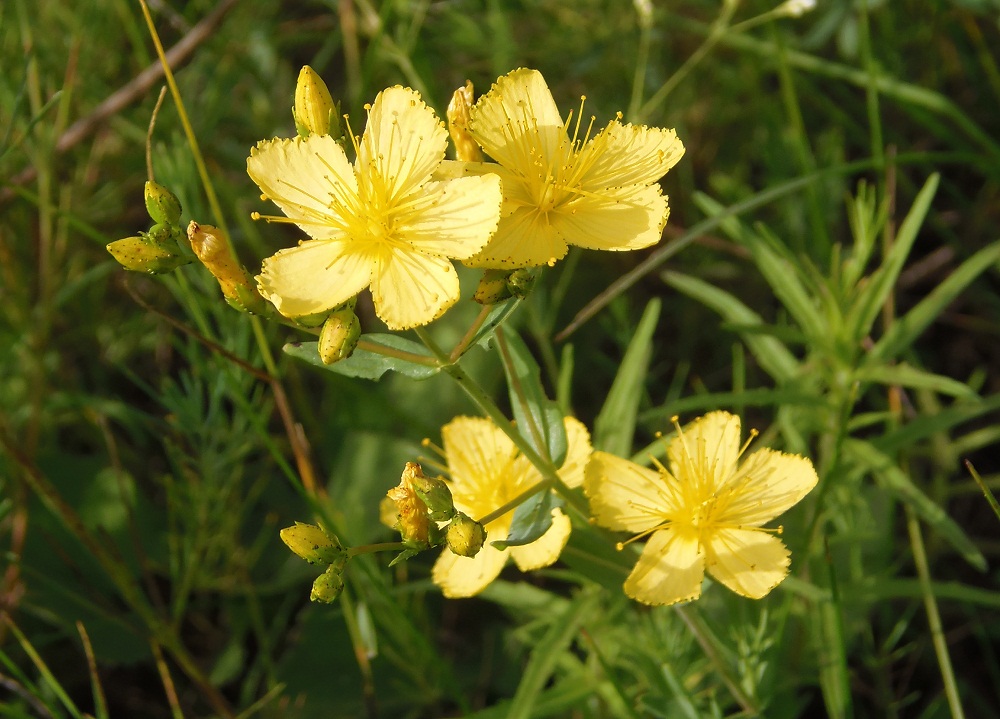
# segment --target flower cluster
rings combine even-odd
[[[342,138],[329,91],[308,67],[300,75],[293,114],[300,137],[262,141],[250,152],[247,173],[284,216],[254,215],[272,222],[294,222],[309,238],[264,260],[257,282],[260,292],[285,318],[302,319],[330,312],[370,288],[376,312],[390,329],[400,330],[426,324],[440,316],[459,299],[459,282],[453,259],[474,267],[514,269],[555,263],[566,254],[568,245],[607,250],[636,250],[658,242],[670,209],[657,182],[685,152],[674,131],[626,124],[616,119],[591,137],[592,119],[581,138],[581,118],[563,120],[540,72],[520,68],[499,79],[490,91],[473,104],[471,83],[458,91],[450,109],[451,129],[460,160],[445,161],[448,130],[415,90],[398,86],[381,91],[370,106],[363,135]],[[495,161],[482,162],[482,151]],[[353,162],[344,146],[353,150]]]

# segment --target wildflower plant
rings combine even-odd
[[[118,399],[85,406],[90,427],[80,457],[104,443],[111,464],[65,501],[45,479],[50,462],[37,425],[26,424],[23,443],[9,437],[23,417],[48,404],[41,381],[3,381],[5,402],[28,408],[0,421],[0,469],[15,468],[13,502],[0,497],[0,529],[23,538],[29,486],[77,544],[64,555],[89,582],[80,594],[59,589],[62,606],[89,604],[105,579],[118,602],[95,608],[98,656],[115,633],[142,638],[116,667],[150,651],[175,715],[418,716],[797,716],[806,707],[838,719],[904,713],[890,665],[927,647],[920,677],[941,676],[922,714],[946,707],[961,718],[964,678],[949,663],[948,603],[960,596],[987,643],[996,634],[976,611],[996,605],[996,592],[956,581],[935,588],[931,559],[944,557],[953,576],[988,569],[987,529],[953,518],[945,501],[970,490],[951,480],[960,449],[985,447],[998,432],[961,429],[1000,407],[981,372],[948,377],[916,341],[940,319],[975,324],[948,308],[1000,261],[998,242],[910,267],[923,238],[950,233],[968,199],[937,172],[922,172],[928,153],[887,153],[880,125],[871,131],[871,158],[824,167],[822,151],[858,133],[829,132],[813,145],[797,106],[802,75],[816,71],[866,88],[865,120],[877,126],[880,97],[913,104],[938,141],[956,115],[953,102],[889,76],[873,51],[867,14],[894,10],[861,2],[848,13],[790,0],[738,23],[746,4],[725,1],[712,27],[677,16],[684,31],[704,34],[704,44],[647,100],[664,8],[635,0],[638,66],[629,98],[613,91],[623,69],[611,61],[575,74],[588,93],[572,111],[561,111],[543,74],[499,53],[468,63],[469,75],[503,63],[502,75],[465,82],[442,104],[465,73],[441,60],[411,62],[420,26],[456,12],[450,5],[339,3],[337,85],[332,93],[322,52],[281,102],[251,104],[244,122],[279,107],[284,117],[234,130],[222,153],[204,158],[151,18],[147,17],[205,193],[195,191],[187,156],[147,140],[147,180],[128,237],[102,245],[131,275],[122,286],[174,334],[155,335],[155,363],[119,343],[117,326],[102,326],[109,356],[152,401],[133,413]],[[719,135],[687,79],[717,45],[775,62],[782,95],[767,112],[790,116],[778,129],[739,120],[760,146],[740,167],[706,171],[740,134]],[[69,325],[54,312],[103,276],[107,263],[60,287],[10,347],[40,374],[55,361],[46,344]],[[22,599],[16,562],[5,571],[0,639],[13,635],[43,680],[37,689],[0,640],[7,687],[18,697],[60,695],[36,652],[9,620]],[[780,28],[813,11],[826,13],[810,36],[817,45],[838,23],[868,67],[844,68],[785,44]],[[947,159],[974,153],[985,198],[997,184],[1000,148],[968,117],[957,124],[964,137]],[[64,244],[47,236],[62,220],[95,231],[49,197],[39,199],[38,267]],[[26,65],[25,92],[38,116],[5,139],[40,138],[46,116]],[[115,423],[148,419],[149,435],[120,452]],[[758,188],[758,180],[797,164],[803,176]],[[82,401],[68,392],[52,405],[60,423]],[[942,279],[922,297],[902,291],[935,271]],[[260,61],[259,75],[296,77],[286,65]],[[508,8],[491,8],[490,35],[502,35]],[[742,90],[752,72],[714,67]],[[233,173],[244,185],[217,195],[212,184]],[[554,330],[573,304],[587,304],[558,336]],[[148,376],[154,366],[181,370],[159,385]],[[59,607],[33,613],[31,621],[62,621]],[[856,668],[890,666],[869,685]],[[18,282],[1,238],[5,282]],[[132,611],[126,622],[110,622],[123,600]],[[170,508],[162,523],[152,507],[161,496]],[[30,704],[35,714],[62,715],[49,704]],[[904,526],[910,542],[900,551],[893,530]],[[539,7],[532,12],[586,13],[594,10]],[[988,497],[996,476],[977,477]],[[95,696],[95,717],[112,715]],[[872,175],[854,188],[844,177]]]

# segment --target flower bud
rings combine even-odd
[[[517,269],[510,273],[506,280],[506,284],[508,289],[513,296],[523,299],[530,293],[534,286],[538,275],[533,268],[526,267]]]
[[[414,491],[408,470],[404,470],[399,485],[389,490],[386,495],[395,502],[397,520],[394,528],[400,532],[402,542],[409,547],[419,549],[425,549],[432,545],[429,540],[430,524],[427,507]]]
[[[480,148],[468,131],[468,125],[470,117],[470,108],[474,101],[474,91],[471,81],[467,81],[465,85],[454,92],[447,109],[447,116],[450,135],[455,146],[456,159],[467,162],[482,162],[484,158]]]
[[[447,545],[452,552],[460,556],[469,557],[474,557],[484,545],[487,534],[483,525],[459,511],[452,521],[447,527],[446,536]]]
[[[200,225],[193,220],[188,224],[187,233],[192,249],[197,257],[216,279],[227,302],[236,308],[245,311],[261,314],[266,310],[263,299],[252,282],[248,273],[233,254],[220,229],[209,225]]]
[[[421,466],[416,463],[408,462],[404,471],[404,476],[407,476],[415,493],[426,506],[431,520],[436,521],[446,521],[452,518],[456,512],[453,502],[452,494],[447,483],[439,478],[428,477],[423,474]]]
[[[339,539],[318,526],[295,521],[295,525],[281,530],[280,535],[283,542],[297,555],[308,562],[314,564],[328,565],[342,569],[346,563],[347,555]]]
[[[331,364],[348,357],[353,353],[361,334],[360,322],[353,310],[348,308],[336,311],[329,315],[322,327],[318,342],[318,348],[319,354],[324,364]]]
[[[144,200],[147,211],[151,219],[157,224],[176,225],[180,220],[181,206],[177,197],[163,186],[153,181],[146,181],[144,189]]]
[[[311,134],[342,136],[337,109],[327,86],[317,73],[308,66],[303,66],[297,79],[293,112],[293,118],[299,135],[305,137]]]
[[[124,238],[110,243],[105,247],[125,270],[156,274],[169,272],[191,261],[187,258],[150,240],[147,234],[143,232],[142,236]]]
[[[321,575],[314,581],[310,595],[310,600],[325,603],[332,603],[340,595],[344,588],[344,582],[340,572],[331,566]]]
[[[472,298],[480,304],[485,305],[495,304],[511,297],[512,294],[507,281],[509,270],[487,269],[484,273]]]

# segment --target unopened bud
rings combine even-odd
[[[151,219],[157,224],[176,225],[180,220],[181,206],[177,197],[162,185],[152,181],[146,181],[144,189],[144,200],[147,211]]]
[[[110,243],[105,247],[125,270],[157,274],[169,272],[191,261],[191,260],[170,249],[150,240],[144,232],[143,236],[123,238]]]
[[[265,305],[248,273],[233,254],[230,245],[225,239],[220,229],[209,225],[200,225],[192,220],[187,227],[188,238],[195,255],[217,280],[224,296],[228,303],[238,309],[259,314],[263,313]]]
[[[319,75],[308,66],[303,66],[297,79],[293,111],[293,116],[298,134],[305,137],[311,134],[341,136],[338,111],[327,86]]]
[[[467,81],[464,87],[459,88],[454,92],[447,109],[447,116],[450,135],[455,146],[457,160],[468,162],[482,162],[484,158],[481,149],[468,131],[470,116],[470,109],[474,100],[474,90],[471,81]]]
[[[336,311],[329,315],[322,327],[318,342],[318,352],[324,364],[331,364],[348,357],[353,353],[361,334],[360,322],[353,309],[348,308]]]
[[[534,286],[538,275],[534,268],[527,267],[517,269],[510,273],[506,280],[506,284],[511,294],[516,297],[523,299],[530,293]]]
[[[431,523],[429,519],[427,507],[417,495],[410,480],[407,470],[403,471],[399,485],[389,490],[386,495],[395,502],[397,520],[394,528],[400,532],[401,540],[409,547],[420,549],[424,549],[430,546],[429,536]]]
[[[812,10],[816,7],[816,0],[787,0],[782,5],[775,9],[775,14],[782,15],[789,17],[799,17]]]
[[[472,298],[480,304],[485,305],[495,304],[511,297],[512,294],[507,282],[509,270],[486,269]]]
[[[340,572],[332,566],[314,581],[310,595],[310,600],[325,603],[332,603],[340,595],[344,588],[344,582]]]
[[[406,465],[403,476],[407,477],[416,494],[426,506],[431,520],[435,521],[446,521],[452,518],[456,512],[453,502],[452,494],[447,483],[441,479],[424,476],[420,464],[410,462]]]
[[[447,527],[446,534],[447,545],[452,552],[460,556],[473,557],[480,551],[485,542],[487,534],[483,526],[460,511]]]
[[[283,542],[298,556],[310,563],[342,568],[346,562],[347,555],[339,539],[318,526],[295,521],[295,525],[281,530],[280,535]]]

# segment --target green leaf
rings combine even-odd
[[[874,382],[887,385],[895,385],[917,389],[928,389],[943,394],[966,399],[978,399],[978,395],[967,385],[951,378],[929,372],[901,362],[901,364],[859,368],[854,374],[855,379],[862,382]]]
[[[892,291],[925,218],[939,182],[939,175],[935,173],[929,177],[899,229],[892,247],[878,270],[870,276],[868,284],[859,284],[858,296],[850,311],[848,321],[851,326],[851,335],[859,342],[868,335],[886,300]]]
[[[565,501],[553,492],[547,490],[535,494],[516,508],[508,535],[506,539],[490,542],[493,546],[500,550],[513,546],[522,546],[530,543],[541,537],[552,525],[552,509],[564,507]]]
[[[483,349],[490,349],[489,343],[493,340],[496,331],[510,316],[517,308],[521,302],[520,298],[513,297],[493,305],[485,320],[468,344],[469,347],[479,344]]]
[[[920,490],[889,456],[882,453],[871,444],[861,440],[851,439],[845,441],[844,450],[857,461],[870,469],[880,483],[909,505],[928,525],[950,543],[969,564],[981,571],[985,571],[987,566],[985,558],[975,544],[955,521],[949,517],[943,509]]]
[[[323,363],[318,353],[317,342],[288,343],[282,348],[285,353],[322,369],[346,376],[378,380],[388,371],[392,370],[414,379],[425,379],[439,372],[440,367],[406,359],[405,354],[413,355],[414,359],[421,357],[433,359],[429,352],[423,345],[395,335],[374,333],[362,335],[361,341],[380,347],[391,353],[402,353],[403,356],[379,353],[358,347],[350,357],[329,365]]]
[[[596,612],[601,594],[597,591],[585,591],[578,593],[564,612],[556,616],[545,633],[535,644],[507,713],[507,719],[527,719],[533,715],[533,708],[553,674],[559,659],[568,648],[580,630],[581,625],[590,620]]]
[[[1000,260],[1000,241],[984,248],[964,261],[961,265],[904,316],[896,319],[867,355],[872,361],[893,359],[908,348],[916,339],[973,280]]]
[[[652,351],[652,339],[662,306],[658,299],[652,299],[647,305],[625,354],[603,406],[594,423],[593,447],[620,456],[628,456],[631,452],[638,408],[643,394],[647,372]]]
[[[508,328],[497,332],[499,354],[507,379],[512,410],[518,431],[539,455],[552,461],[557,468],[564,462],[568,448],[564,417],[557,403],[547,398],[541,383],[539,366],[523,341],[516,332]]]
[[[697,278],[672,271],[666,271],[661,275],[667,284],[695,299],[718,313],[728,322],[747,325],[763,325],[761,317],[750,309],[731,294]],[[780,384],[790,380],[799,372],[799,363],[787,347],[774,337],[747,332],[742,332],[741,337],[763,369]]]

